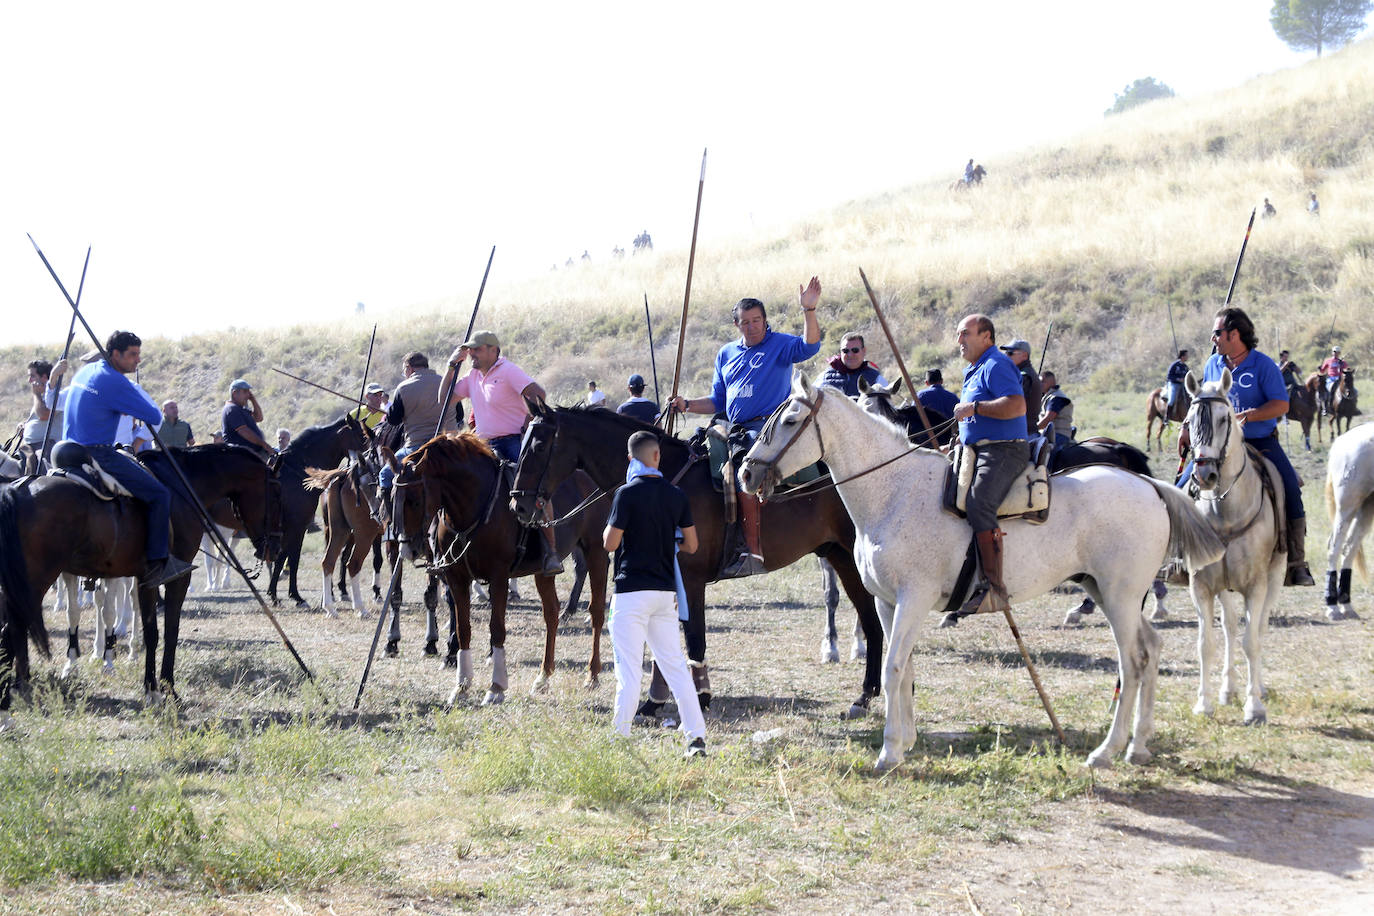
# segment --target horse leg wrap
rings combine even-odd
[[[703,706],[707,705],[712,695],[708,669],[706,663],[702,662],[689,662],[689,669],[691,673],[693,682]]]
[[[470,648],[458,651],[458,681],[459,689],[464,691],[473,683],[474,672]]]
[[[80,655],[78,636],[78,631],[76,627],[68,628],[68,643],[67,658],[74,661],[79,659]]]
[[[652,671],[648,694],[649,700],[654,703],[661,704],[668,702],[671,698],[671,691],[658,666],[656,662],[652,666]]]
[[[1335,606],[1338,602],[1338,583],[1340,574],[1335,570],[1328,570],[1326,588],[1324,598],[1327,607]],[[1347,569],[1345,573],[1350,572]]]
[[[1337,599],[1338,603],[1347,605],[1351,603],[1352,570],[1349,568],[1345,568],[1340,571],[1339,578],[1339,587]]]
[[[491,659],[492,665],[492,687],[503,692],[508,691],[508,681],[505,649],[501,647],[493,647]]]

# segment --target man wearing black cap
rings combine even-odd
[[[277,450],[268,443],[258,426],[264,416],[249,383],[243,379],[236,379],[231,385],[230,396],[222,411],[222,431],[225,443],[257,450],[274,455]]]
[[[1031,351],[1029,342],[1023,339],[1017,339],[998,348],[1007,353],[1019,372],[1025,404],[1031,406],[1026,412],[1027,435],[1032,436],[1040,435],[1036,426],[1038,406],[1043,398],[1042,386],[1039,377],[1031,363]]]
[[[629,377],[627,387],[631,396],[619,405],[617,413],[629,416],[646,423],[653,424],[657,418],[659,412],[659,408],[657,403],[643,396],[645,388],[645,381],[641,374],[636,373]]]

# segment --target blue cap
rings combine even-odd
[[[642,375],[636,373],[631,375],[628,380],[627,387],[632,388],[641,388],[645,387],[645,381]]]
[[[252,390],[251,385],[245,380],[240,378],[233,381],[231,385],[231,390]]]

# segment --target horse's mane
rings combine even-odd
[[[259,463],[263,463],[262,457],[245,447],[221,443],[208,443],[177,450],[177,459],[192,466],[197,466],[227,458],[251,458]],[[161,449],[146,449],[137,456],[138,460],[150,468],[155,468],[168,462],[169,455]]]
[[[600,406],[579,405],[569,407],[560,406],[555,408],[556,414],[573,414],[612,426],[624,431],[624,438],[628,439],[633,433],[640,431],[654,432],[658,437],[661,446],[683,448],[688,444],[675,436],[670,436],[660,427]]]
[[[460,432],[445,432],[425,443],[403,459],[404,463],[416,466],[424,459],[437,463],[435,470],[440,474],[446,473],[450,468],[463,465],[482,458],[492,461],[496,460],[495,454],[488,443],[471,431],[465,430]]]
[[[296,435],[282,452],[284,457],[298,454],[315,445],[318,440],[337,432],[339,426],[346,421],[347,416],[342,416],[337,419],[326,424],[309,427]]]

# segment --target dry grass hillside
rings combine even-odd
[[[1144,390],[1160,380],[1173,350],[1167,304],[1181,345],[1205,350],[1210,315],[1222,300],[1249,212],[1267,196],[1279,210],[1275,219],[1257,220],[1235,301],[1253,313],[1266,349],[1288,346],[1307,368],[1335,341],[1360,365],[1373,341],[1365,307],[1374,289],[1374,41],[1365,41],[1325,58],[1212,96],[1156,101],[1060,143],[985,162],[991,173],[982,188],[952,193],[941,178],[817,213],[780,234],[700,239],[684,372],[688,392],[700,392],[708,377],[711,354],[727,336],[728,306],[744,294],[767,300],[775,329],[798,330],[794,288],[814,272],[826,286],[821,318],[829,347],[848,329],[877,329],[857,272],[863,266],[878,290],[912,371],[934,364],[956,370],[950,333],[960,314],[980,309],[994,316],[1001,336],[1032,339],[1037,360],[1050,320],[1054,321],[1049,360],[1072,391]],[[563,402],[576,401],[591,376],[615,399],[629,371],[649,372],[642,318],[646,291],[653,309],[660,380],[670,387],[687,252],[678,250],[559,271],[531,279],[484,305],[482,325],[500,329],[507,351]],[[358,388],[370,325],[359,323],[190,336],[173,345],[150,340],[143,382],[155,396],[178,395],[186,415],[201,427],[216,415],[229,381],[242,374],[256,380],[271,426],[299,427],[335,416],[340,404],[268,371],[274,364],[351,393]],[[441,360],[461,332],[468,306],[465,302],[382,323],[373,374],[386,384],[397,382],[400,356],[417,347]],[[24,411],[23,363],[44,348],[13,347],[0,351],[4,416],[18,418]],[[1319,194],[1321,217],[1303,211],[1309,190]],[[870,334],[871,354],[890,365],[885,347]]]

